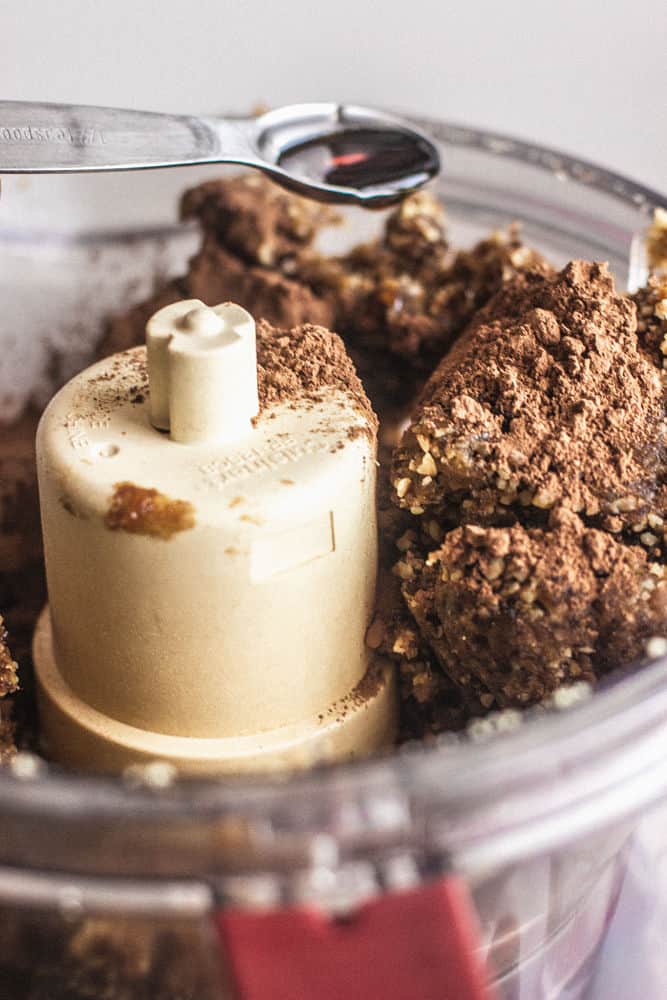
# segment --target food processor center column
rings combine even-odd
[[[56,395],[42,418],[36,442],[49,601],[36,630],[34,648],[41,716],[49,755],[69,765],[110,771],[160,758],[189,773],[265,771],[356,757],[390,744],[395,734],[396,700],[392,667],[370,656],[363,641],[373,608],[376,570],[375,439],[344,389],[259,406],[255,320],[231,302],[211,308],[194,299],[167,306],[149,319],[146,346],[103,360],[74,379]]]

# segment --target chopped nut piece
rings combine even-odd
[[[412,578],[414,574],[413,569],[409,562],[399,561],[394,568],[394,573],[402,579],[407,580]]]
[[[651,269],[655,271],[667,270],[667,210],[663,208],[656,208],[652,225],[648,231],[646,240],[648,261]]]
[[[397,496],[401,499],[405,497],[410,488],[412,484],[411,479],[407,477],[403,477],[395,482],[394,487],[396,491]]]
[[[488,581],[492,582],[502,576],[505,568],[505,561],[501,558],[495,558],[489,563],[481,566],[481,571]]]
[[[542,489],[537,491],[532,500],[532,505],[541,509],[548,509],[554,506],[557,499],[557,495],[552,493],[545,489]]]
[[[627,496],[616,501],[615,505],[613,505],[613,513],[624,513],[634,511],[637,507],[637,499],[631,496]]]
[[[408,530],[396,541],[397,548],[401,551],[407,551],[413,544],[416,537],[415,532]]]
[[[423,475],[432,477],[437,474],[437,467],[430,452],[426,452],[423,457],[416,471]]]
[[[427,529],[430,536],[434,541],[440,541],[443,533],[441,528],[437,521],[433,520],[430,520],[427,526]]]
[[[667,638],[661,637],[652,637],[646,641],[645,648],[646,656],[650,659],[655,659],[667,656]]]
[[[397,496],[401,499],[405,497],[410,488],[412,484],[411,479],[407,477],[403,477],[395,482],[394,486],[396,491]]]

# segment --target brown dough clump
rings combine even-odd
[[[323,225],[335,225],[340,217],[329,206],[292,194],[256,172],[208,182],[186,192],[181,201],[181,215],[182,219],[195,218],[201,223],[203,231],[215,238],[218,244],[249,264],[270,268],[284,265],[287,260],[298,258],[302,251],[310,247]]]
[[[662,526],[658,521],[667,511],[667,492],[664,485],[666,422],[663,385],[659,370],[643,352],[637,335],[636,310],[628,298],[618,294],[605,265],[573,262],[555,277],[532,273],[514,280],[491,301],[443,360],[426,387],[410,428],[395,456],[393,482],[397,503],[416,515],[492,524],[512,523],[517,518],[543,524],[545,512],[562,504],[610,532],[657,533],[662,540]],[[652,539],[641,541],[652,549]]]
[[[525,706],[545,699],[561,685],[582,680],[591,682],[608,671],[642,657],[644,639],[664,630],[667,623],[667,583],[664,567],[651,561],[643,547],[624,545],[607,532],[585,527],[577,515],[563,508],[553,514],[546,529],[520,526],[488,528],[470,524],[448,532],[442,545],[424,559],[409,552],[397,566],[403,581],[403,594],[424,639],[428,642],[449,677],[488,709]]]
[[[338,219],[330,210],[282,190],[260,175],[245,175],[206,183],[186,193],[182,201],[182,217],[198,219],[204,233],[201,248],[190,262],[187,273],[159,290],[158,294],[112,322],[99,352],[103,355],[143,342],[146,321],[158,308],[182,298],[198,298],[210,305],[231,299],[277,327],[289,329],[307,322],[337,330],[344,340],[376,410],[384,416],[403,413],[445,351],[474,314],[506,281],[530,267],[550,271],[542,257],[522,244],[516,227],[494,234],[469,251],[454,252],[447,243],[443,205],[425,191],[408,198],[388,216],[381,236],[340,257],[320,254],[314,245],[320,233]]]
[[[426,387],[411,425],[395,455],[392,482],[394,503],[405,512],[396,573],[401,580],[404,600],[426,642],[452,681],[489,708],[522,706],[542,700],[563,683],[597,678],[613,668],[642,658],[646,638],[667,631],[667,592],[663,564],[665,519],[667,515],[664,388],[660,371],[641,345],[633,302],[617,293],[605,266],[578,261],[554,276],[530,272],[509,283],[480,313],[437,368]]]
[[[232,300],[252,312],[256,319],[265,319],[277,326],[290,328],[307,322],[331,327],[333,315],[331,306],[296,277],[291,276],[301,255],[307,253],[321,228],[336,223],[338,218],[329,208],[289,193],[257,174],[247,174],[206,183],[186,192],[181,201],[181,218],[198,220],[204,233],[201,248],[191,260],[186,274],[162,287],[150,299],[111,321],[98,353],[103,356],[143,343],[146,322],[157,309],[184,298],[198,298],[210,305]]]
[[[383,412],[398,404],[410,404],[433,369],[479,307],[485,304],[506,281],[528,268],[550,270],[542,256],[522,245],[516,225],[505,232],[495,232],[469,250],[453,251],[447,242],[444,206],[426,191],[406,199],[388,218],[382,237],[339,258],[320,258],[302,262],[301,275],[317,289],[328,289],[335,302],[335,325],[347,343],[372,398]]]

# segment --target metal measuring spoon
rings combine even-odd
[[[431,139],[410,125],[389,115],[358,106],[323,103],[290,105],[253,118],[226,118],[174,115],[88,106],[24,102],[0,101],[0,174],[105,171],[128,170],[212,163],[232,163],[261,169],[279,184],[307,196],[325,201],[358,203],[372,208],[394,203],[436,175],[440,168],[439,154]]]

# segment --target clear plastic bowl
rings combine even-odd
[[[613,678],[590,699],[567,710],[528,719],[517,730],[477,744],[453,739],[368,762],[285,778],[166,783],[159,770],[144,782],[77,777],[22,757],[0,777],[0,994],[8,999],[89,997],[107,952],[119,981],[106,980],[107,997],[206,1000],[229,995],[225,961],[214,931],[213,914],[220,909],[253,910],[307,903],[352,920],[357,906],[372,898],[422,884],[452,870],[466,878],[481,926],[480,950],[489,960],[503,1000],[582,997],[624,878],[628,842],[640,816],[667,794],[667,661],[656,661]],[[6,419],[29,398],[44,402],[60,379],[87,361],[107,313],[123,309],[182,266],[198,240],[193,229],[173,225],[179,192],[218,171],[190,169],[140,175],[4,179],[0,204],[0,398]],[[453,243],[462,246],[518,218],[527,241],[558,264],[574,257],[608,260],[621,285],[634,286],[645,278],[641,236],[661,196],[594,165],[501,136],[423,119],[419,120],[441,144],[444,172],[437,186],[447,206]],[[357,241],[378,225],[377,217],[350,210],[344,230],[331,240]],[[54,377],[53,354],[63,355]]]

